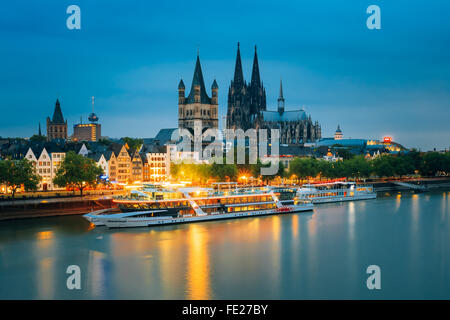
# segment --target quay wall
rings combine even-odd
[[[84,214],[93,211],[102,209],[115,207],[111,197],[91,198],[93,197],[79,197],[77,198],[66,198],[42,200],[20,200],[0,201],[0,220],[20,219],[27,218],[47,217],[54,216]]]
[[[410,180],[404,181],[406,180],[399,180],[399,181],[420,186],[425,187],[425,190],[430,190],[428,191],[439,189],[450,189],[450,178],[445,178],[443,179],[430,179]],[[397,185],[391,182],[387,181],[388,182],[371,182],[374,187],[374,191],[379,192],[386,192],[405,191],[409,191],[414,190],[408,187]],[[420,192],[419,190],[416,191]]]

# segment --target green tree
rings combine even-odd
[[[356,156],[349,160],[345,161],[347,168],[346,172],[348,176],[356,178],[367,178],[371,175],[372,171],[371,163],[370,163],[361,155],[357,156]]]
[[[221,164],[213,163],[211,166],[211,176],[215,178],[220,181],[233,181],[237,180],[238,170],[235,164]]]
[[[392,161],[390,160],[391,156],[387,155],[383,155],[373,160],[374,171],[377,176],[382,177],[389,177],[394,176],[395,172],[394,168],[392,165]]]
[[[331,178],[342,178],[346,177],[350,175],[350,168],[348,164],[346,163],[349,161],[337,161],[332,163],[332,168],[331,173],[332,171],[332,176],[329,177]]]
[[[333,166],[334,162],[330,162],[325,160],[318,160],[318,161],[317,165],[320,177],[329,178],[330,178],[334,177]]]
[[[353,158],[354,156],[354,154],[348,149],[335,149],[338,156],[343,158],[343,160],[348,160]]]
[[[102,138],[98,140],[98,143],[106,146],[110,146],[112,143],[112,141],[108,139],[104,138]]]
[[[69,151],[66,155],[57,171],[53,182],[60,187],[64,187],[68,186],[72,187],[74,192],[77,187],[80,191],[80,195],[83,195],[83,189],[90,185],[95,185],[98,181],[99,176],[103,174],[102,168],[98,167],[94,161],[81,155],[79,155],[72,151]]]
[[[120,139],[122,140],[124,144],[126,143],[130,149],[134,151],[140,148],[140,147],[143,143],[144,142],[143,139],[137,138],[124,137]]]
[[[261,175],[261,169],[263,166],[262,161],[261,163],[260,159],[257,159],[257,163],[250,166],[250,170],[252,177],[257,178]]]
[[[39,176],[35,174],[34,168],[31,162],[25,159],[15,161],[13,160],[8,160],[0,161],[0,183],[4,184],[11,189],[12,193],[12,198],[14,199],[16,191],[22,186],[24,187],[26,191],[33,191],[37,190],[37,186],[40,180]]]
[[[303,179],[311,177],[316,177],[319,173],[320,171],[319,160],[318,160],[311,158],[298,158],[291,161],[289,175],[293,175],[293,174],[300,178],[304,178]]]
[[[423,161],[422,154],[415,149],[412,149],[407,153],[403,155],[402,154],[403,159],[409,163],[409,165],[408,165],[412,171],[409,173],[414,173],[414,170],[418,170],[419,171],[422,165]]]
[[[44,142],[46,141],[46,137],[41,135],[35,135],[31,136],[29,140],[33,142]]]
[[[450,175],[450,152],[446,152],[445,155],[444,168],[443,168],[447,175]]]
[[[423,157],[423,163],[421,169],[421,174],[428,176],[435,176],[437,172],[441,171],[445,171],[447,166],[446,163],[447,157],[445,154],[441,154],[437,152],[427,152]]]

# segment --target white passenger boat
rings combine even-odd
[[[191,188],[169,189],[156,186],[146,186],[140,191],[131,193],[125,196],[114,197],[113,202],[117,204],[122,213],[109,214],[105,213],[95,216],[96,220],[90,220],[97,225],[105,225],[110,228],[131,227],[142,227],[226,219],[278,214],[285,214],[313,210],[313,204],[308,200],[301,200],[296,197],[296,188],[272,187],[239,188],[235,183],[213,185],[214,188]]]
[[[102,219],[101,220],[102,215],[106,215],[106,214],[110,215],[116,213],[120,213],[121,211],[117,208],[105,208],[107,209],[103,209],[95,211],[90,212],[87,214],[83,215],[89,222],[93,223],[97,226],[100,226],[105,225]]]
[[[372,185],[359,185],[354,182],[332,182],[326,183],[307,184],[297,190],[297,197],[301,200],[309,200],[313,203],[324,203],[357,200],[375,199],[377,195],[374,191]]]

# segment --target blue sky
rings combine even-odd
[[[162,128],[177,126],[177,86],[181,76],[189,91],[198,47],[207,88],[216,77],[219,86],[219,112],[226,115],[228,86],[233,75],[237,41],[240,41],[245,78],[250,79],[254,45],[258,46],[261,76],[266,88],[268,109],[275,109],[279,83],[282,77],[287,110],[304,106],[305,110],[321,123],[323,136],[331,136],[339,123],[345,136],[355,138],[380,138],[389,134],[399,143],[424,150],[450,148],[450,1],[324,1],[165,1],[47,1],[19,1],[3,2],[0,6],[0,105],[3,113],[0,119],[0,136],[29,136],[36,133],[39,121],[44,129],[46,117],[52,115],[55,100],[59,97],[64,116],[68,119],[70,135],[74,124],[86,119],[91,110],[91,95],[96,97],[96,111],[102,124],[102,135],[113,137],[152,137]],[[81,7],[81,30],[68,30],[66,26],[66,9],[72,3]],[[381,30],[369,30],[366,26],[366,7],[376,3],[381,9]]]

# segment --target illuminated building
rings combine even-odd
[[[343,134],[341,130],[339,124],[337,128],[337,129],[334,135],[334,139],[337,140],[342,140],[343,138]]]
[[[134,182],[139,181],[143,181],[143,162],[141,157],[138,151],[136,150],[132,156],[131,163],[131,181]]]
[[[147,153],[146,156],[148,165],[149,173],[149,181],[154,182],[159,182],[167,180],[168,174],[169,174],[168,169],[170,166],[170,162],[167,153]]]
[[[116,180],[117,182],[126,184],[131,182],[131,171],[132,159],[128,151],[128,145],[126,144],[122,146],[121,147],[119,152],[117,152],[118,149],[115,150],[117,167],[117,178]]]
[[[109,180],[112,181],[117,181],[117,160],[114,152],[112,151],[108,151],[105,156],[105,158],[108,164],[108,172]]]
[[[97,123],[99,119],[97,115],[94,112],[94,108],[92,106],[92,112],[88,118],[89,123],[85,124],[81,123],[74,125],[73,140],[78,141],[98,141],[101,137],[101,124]],[[94,97],[92,97],[92,105],[94,106],[94,101]]]
[[[39,152],[38,150],[34,151],[30,147],[28,151],[25,156],[26,159],[32,162],[35,169],[35,173],[41,177],[41,180],[38,185],[38,190],[44,190],[42,191],[64,189],[60,187],[53,184],[53,180],[59,167],[61,162],[64,158],[66,153],[62,150],[56,146],[48,146],[50,147],[45,147]],[[37,153],[39,157],[36,156]]]
[[[84,124],[81,123],[79,124],[74,125],[74,129],[73,140],[76,141],[97,141],[101,136],[101,125],[96,123],[92,123]]]

